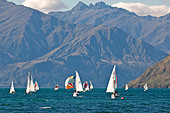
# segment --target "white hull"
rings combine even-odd
[[[115,95],[113,94],[111,94],[111,99],[115,99]]]
[[[54,90],[58,90],[58,88],[54,88]]]
[[[77,97],[79,94],[80,93],[74,92],[73,95],[73,97]]]

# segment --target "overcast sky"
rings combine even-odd
[[[115,7],[123,8],[131,12],[134,12],[139,15],[142,16],[150,15],[160,17],[158,16],[163,16],[170,12],[170,0],[81,0],[83,2],[88,5],[91,3],[95,4],[97,2],[102,1],[106,3],[108,5]],[[21,4],[26,6],[29,7],[39,10],[45,13],[47,13],[53,11],[64,11],[69,10],[77,4],[80,0],[6,0],[9,1],[10,1],[20,5]]]

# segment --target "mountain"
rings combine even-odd
[[[162,60],[154,65],[150,67],[138,78],[134,80],[129,83],[128,82],[129,87],[134,88],[141,88],[147,83],[149,88],[170,88],[170,56],[168,56]]]
[[[30,71],[32,76],[33,76],[34,80],[38,81],[40,87],[54,87],[55,84],[58,83],[60,87],[64,87],[65,79],[69,76],[75,75],[75,69],[79,72],[82,82],[91,80],[95,87],[105,87],[108,81],[112,69],[114,64],[118,65],[117,66],[117,71],[119,83],[120,87],[126,83],[136,78],[143,73],[146,68],[162,59],[167,56],[167,54],[152,46],[140,40],[133,38],[120,29],[115,27],[105,26],[106,25],[97,26],[78,24],[72,24],[59,20],[53,16],[47,15],[36,10],[9,2],[4,0],[0,0],[0,56],[0,67],[0,87],[6,87],[10,85],[13,79],[16,87],[26,87],[27,77],[28,71]]]
[[[107,5],[103,2],[99,2],[94,5],[90,4],[89,6],[83,3],[84,2],[79,2],[78,4],[69,11],[61,12],[51,12],[48,14],[54,16],[57,18],[64,21],[77,24],[88,24],[97,26],[101,25],[105,25],[114,26],[123,30],[128,34],[130,34],[132,37],[140,39],[168,53],[170,53],[170,31],[169,33],[170,27],[169,29],[170,23],[170,13],[165,16],[159,17],[160,18],[149,16],[139,16],[132,12],[132,13],[124,9],[113,7]]]

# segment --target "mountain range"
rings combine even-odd
[[[0,87],[5,87],[9,86],[11,81],[14,80],[14,85],[17,87],[26,87],[27,77],[28,72],[30,71],[32,76],[33,76],[34,80],[38,81],[40,87],[54,87],[55,84],[58,83],[60,87],[64,87],[64,83],[66,78],[70,76],[75,75],[75,69],[79,72],[82,82],[88,81],[92,81],[95,87],[105,87],[109,79],[113,65],[117,65],[117,73],[120,87],[134,79],[138,77],[143,73],[145,69],[151,65],[156,63],[167,56],[167,54],[145,42],[134,38],[122,30],[116,27],[104,25],[100,25],[96,26],[92,25],[76,24],[72,24],[64,21],[30,8],[21,5],[17,5],[11,2],[8,2],[4,0],[0,0],[0,67]]]
[[[149,88],[170,88],[170,56],[168,56],[162,60],[154,65],[150,67],[138,78],[134,80],[129,83],[128,84],[130,88],[141,88],[147,83]]]
[[[170,53],[170,31],[169,33],[170,25],[170,14],[160,17],[153,17],[149,15],[147,16],[139,16],[132,12],[130,12],[124,9],[113,7],[107,5],[103,2],[99,2],[93,5],[94,4],[87,5],[82,2],[79,2],[76,6],[71,9],[72,10],[61,12],[51,12],[48,14],[54,16],[57,18],[64,21],[77,24],[88,24],[96,26],[102,25],[106,25],[113,26],[119,28],[123,30],[129,35],[130,35],[134,38],[137,38],[146,42],[168,53]]]

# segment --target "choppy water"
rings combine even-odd
[[[73,97],[72,95],[74,91],[75,90],[71,90],[59,89],[58,91],[54,91],[54,90],[49,88],[47,89],[39,89],[41,90],[35,93],[26,95],[25,93],[25,89],[14,89],[16,90],[16,94],[9,94],[9,89],[5,88],[1,88],[0,91],[0,112],[6,113],[7,112],[11,113],[12,112],[47,112],[52,113],[52,112],[56,113],[60,112],[67,113],[76,113],[80,112],[81,113],[100,112],[104,113],[105,112],[126,112],[124,113],[130,112],[139,113],[152,112],[150,113],[170,112],[170,89],[150,89],[144,93],[143,89],[128,89],[130,90],[126,91],[123,89],[118,89],[118,92],[121,96],[116,99],[110,99],[110,94],[106,94],[105,89],[95,89],[92,91],[84,92],[80,93],[80,97]],[[122,101],[121,97],[125,97]]]

